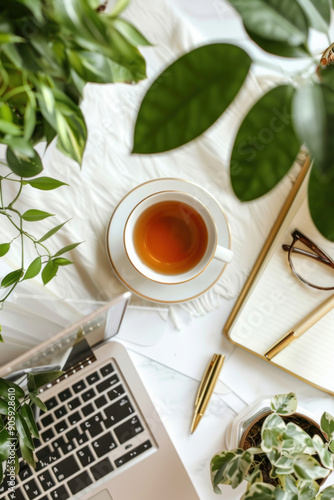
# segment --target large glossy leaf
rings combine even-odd
[[[26,445],[26,446],[32,450],[36,449],[35,448],[31,435],[30,431],[26,422],[24,418],[18,413],[16,413],[15,416],[15,425],[20,437],[22,440]]]
[[[29,157],[23,154],[15,153],[12,149],[8,147],[6,157],[8,165],[13,172],[18,175],[22,177],[32,177],[39,174],[43,169],[42,163],[38,153],[34,151],[34,157]]]
[[[11,444],[10,437],[8,432],[5,428],[0,431],[0,462],[2,462],[8,459],[10,453],[10,449],[9,445]],[[1,467],[3,465],[1,464],[0,464]]]
[[[293,111],[295,128],[302,142],[305,142],[312,156],[321,164],[324,162],[326,154],[326,115],[325,104],[323,96],[322,86],[315,84],[308,84],[298,88],[295,94],[293,102]]]
[[[320,31],[327,33],[329,28],[331,16],[331,11],[330,0],[298,0],[299,5],[303,10],[308,20],[310,26]]]
[[[273,89],[266,94],[254,105],[245,118],[238,132],[234,145],[231,158],[231,180],[234,191],[241,201],[248,201],[260,197],[269,191],[283,178],[290,168],[300,148],[300,143],[295,134],[292,123],[291,106],[294,89],[288,85],[282,85]]]
[[[30,406],[26,404],[23,404],[21,408],[21,416],[24,418],[30,432],[34,437],[38,439],[39,437],[39,433],[35,420],[33,413]]]
[[[231,103],[239,91],[249,71],[251,59],[243,50],[238,47],[227,44],[218,43],[199,47],[186,54],[169,66],[155,81],[151,86],[143,99],[137,118],[135,128],[133,153],[154,153],[161,152],[176,148],[196,138],[212,125],[221,115]]]
[[[319,168],[313,165],[308,186],[308,198],[310,213],[314,223],[322,235],[330,241],[334,241],[334,195],[334,161],[329,168],[328,166],[326,173],[321,173]]]
[[[241,15],[244,25],[247,31],[268,40],[283,42],[289,45],[296,46],[306,43],[308,35],[308,23],[303,11],[296,0],[229,0],[231,3]]]
[[[302,58],[309,57],[309,52],[306,46],[302,45],[304,44],[294,46],[284,42],[270,40],[261,37],[257,35],[250,30],[246,30],[251,39],[262,49],[266,52],[279,56],[289,58]]]

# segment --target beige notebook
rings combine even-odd
[[[266,243],[266,251],[260,256],[235,308],[232,312],[224,328],[224,332],[232,342],[264,358],[264,353],[298,322],[333,293],[320,291],[307,286],[294,276],[289,267],[287,255],[281,248],[283,243],[290,244],[292,240],[291,233],[295,228],[299,229],[331,255],[334,255],[334,245],[320,235],[310,217],[307,200],[307,164],[295,187],[295,195],[285,207],[285,213],[279,224],[275,223],[270,241]],[[273,358],[270,362],[323,390],[334,394],[334,309],[304,334]]]

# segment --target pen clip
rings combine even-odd
[[[200,401],[202,394],[204,394],[206,390],[207,389],[211,374],[217,360],[218,356],[217,354],[214,354],[208,366],[200,383],[197,393],[195,403],[195,407],[198,407],[197,406]]]

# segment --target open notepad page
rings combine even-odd
[[[299,229],[332,256],[334,252],[334,244],[323,238],[314,225],[311,219],[304,185],[297,201],[299,207],[296,214],[296,206],[290,211],[274,243],[268,263],[260,274],[255,286],[240,312],[236,321],[230,331],[229,337],[234,342],[257,354],[262,355],[298,322],[329,296],[332,292],[325,292],[310,288],[294,276],[290,269],[286,252],[280,247],[284,243],[290,244],[292,240],[291,233],[295,228]],[[274,357],[271,362],[287,370],[326,391],[334,392],[334,309],[299,338]]]

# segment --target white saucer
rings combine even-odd
[[[205,190],[197,185],[185,180],[172,178],[165,178],[150,181],[140,185],[127,194],[116,207],[110,221],[107,234],[107,251],[112,266],[121,282],[134,293],[143,298],[159,303],[178,303],[191,300],[203,294],[216,283],[224,271],[226,264],[214,258],[202,273],[190,281],[172,285],[159,283],[151,281],[138,272],[129,261],[124,248],[123,239],[123,232],[126,221],[131,210],[144,198],[159,191],[170,190],[180,190],[196,196],[210,211],[216,222],[218,230],[218,243],[231,249],[231,238],[230,229],[225,214],[216,200]]]

